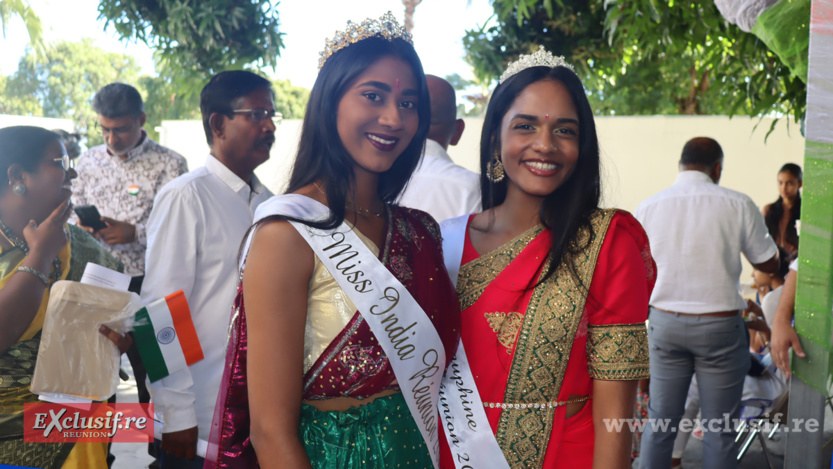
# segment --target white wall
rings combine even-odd
[[[74,125],[72,119],[63,119],[25,116],[0,115],[0,128],[21,125],[38,126],[49,130],[56,129],[61,129],[70,132],[74,132]]]

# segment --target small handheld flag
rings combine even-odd
[[[134,332],[136,342],[150,381],[154,382],[205,358],[203,354],[184,293],[181,290],[162,299],[156,300],[137,312],[135,316],[136,321]]]

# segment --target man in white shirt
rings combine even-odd
[[[254,175],[255,168],[267,160],[274,141],[275,123],[274,97],[270,82],[256,74],[244,71],[229,71],[216,74],[202,90],[200,104],[206,138],[211,149],[204,166],[171,182],[158,194],[148,225],[147,274],[141,297],[146,304],[180,290],[184,291],[205,358],[150,385],[155,410],[161,417],[164,424],[159,458],[162,469],[186,467],[202,467],[203,459],[195,456],[198,439],[208,440],[213,412],[224,368],[226,336],[238,279],[238,250],[245,233],[252,224],[255,208],[272,195]]]
[[[704,420],[703,468],[737,468],[737,449],[734,443],[733,421],[738,418],[744,379],[750,365],[748,333],[740,312],[747,306],[740,293],[741,253],[759,270],[772,273],[778,266],[777,248],[769,234],[760,211],[748,196],[719,186],[723,159],[722,149],[714,139],[699,137],[686,142],[680,162],[680,173],[673,185],[642,202],[634,214],[646,229],[657,266],[657,281],[651,297],[649,333],[651,371],[649,414],[652,423],[669,423],[665,428],[646,425],[639,458],[641,469],[670,468],[676,429],[680,423],[692,374],[696,374],[701,400],[701,413]]]
[[[431,123],[427,137],[424,155],[400,198],[400,205],[425,211],[439,222],[466,214],[479,212],[481,208],[480,187],[480,178],[478,174],[453,163],[447,152],[448,145],[457,145],[464,130],[465,125],[463,119],[456,119],[456,100],[454,88],[444,79],[431,75],[426,75],[430,97],[431,111]]]

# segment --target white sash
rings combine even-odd
[[[487,417],[461,340],[456,352],[445,373],[440,388],[440,410],[447,440],[457,469],[510,469],[506,459],[493,433]],[[456,285],[463,254],[468,215],[460,217],[444,221],[441,225],[445,263],[453,285]]]
[[[432,322],[407,290],[365,245],[352,229],[345,223],[333,230],[319,230],[297,222],[290,222],[308,243],[320,260],[354,304],[370,327],[387,356],[411,413],[429,449],[435,468],[439,468],[438,403],[440,373],[446,363],[443,344]],[[259,206],[254,217],[255,222],[272,215],[284,215],[303,220],[323,220],[330,216],[329,208],[310,198],[294,194],[273,197]],[[246,255],[252,238],[251,233],[245,244]]]

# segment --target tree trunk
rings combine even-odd
[[[692,66],[689,72],[691,80],[689,89],[688,96],[684,98],[677,98],[678,108],[679,114],[690,115],[700,115],[704,113],[700,107],[698,97],[706,93],[709,88],[710,82],[708,69],[704,71],[698,81],[697,72],[696,67]]]
[[[405,29],[408,33],[412,33],[414,27],[413,18],[416,6],[418,6],[423,0],[402,0],[405,7]]]

